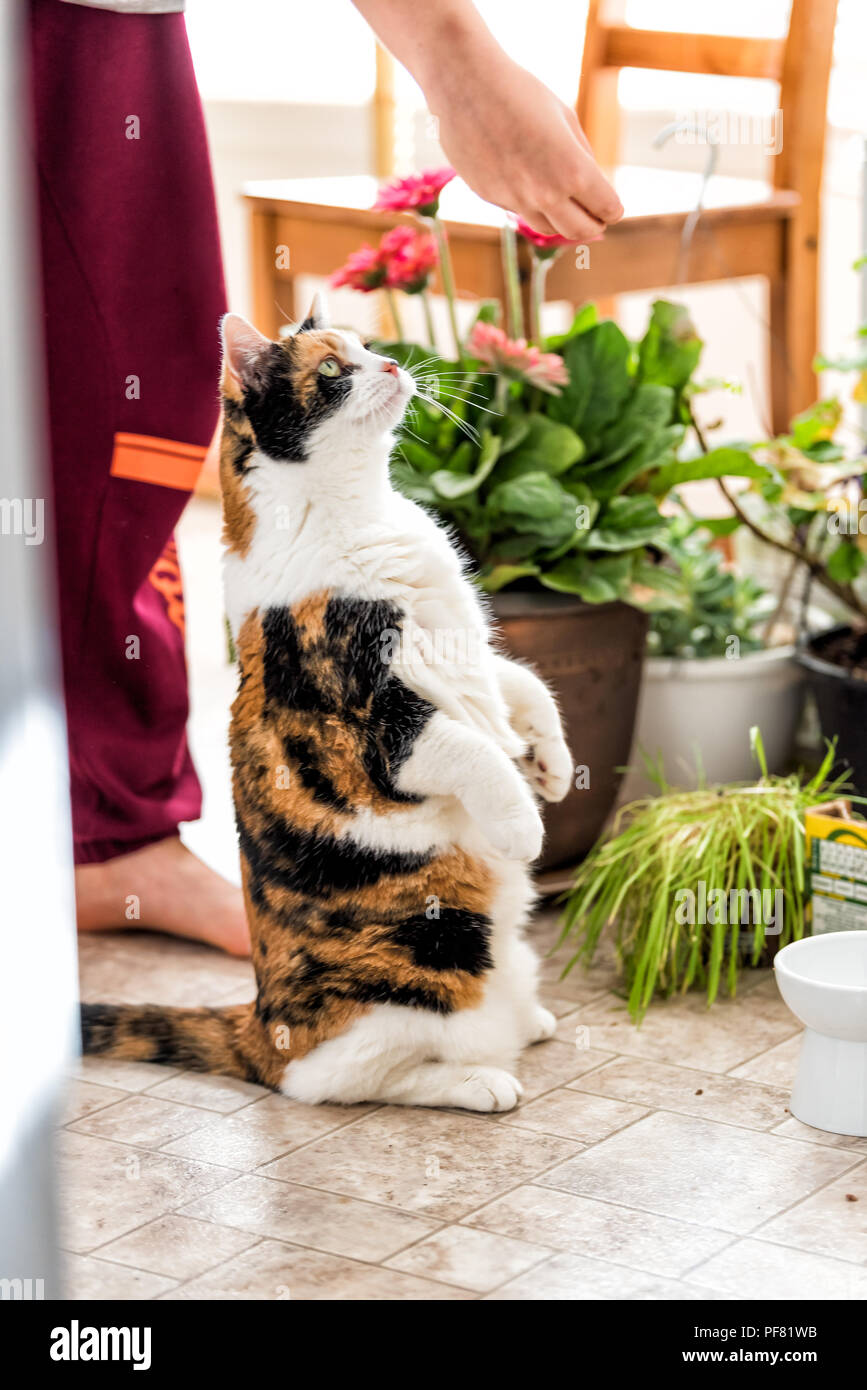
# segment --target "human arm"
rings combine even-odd
[[[483,198],[515,213],[539,231],[583,242],[603,234],[606,225],[623,215],[619,198],[598,167],[575,114],[540,81],[508,57],[487,28],[470,0],[440,0],[424,5],[415,0],[353,0],[380,39],[417,80],[439,125],[440,144],[460,175]]]

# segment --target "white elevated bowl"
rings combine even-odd
[[[805,1026],[800,1061],[791,1101],[791,1112],[804,1123],[829,1132],[867,1137],[867,931],[846,931],[803,938],[784,947],[775,958],[776,979],[784,1001]]]

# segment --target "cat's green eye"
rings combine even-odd
[[[335,357],[327,357],[319,364],[318,373],[328,378],[337,378],[341,373],[341,368],[339,363]]]

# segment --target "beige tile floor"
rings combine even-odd
[[[797,1054],[797,1030],[766,971],[745,976],[742,995],[706,1011],[699,996],[654,1005],[640,1031],[629,1022],[609,962],[560,982],[555,958],[544,963],[545,997],[561,1018],[556,1038],[525,1053],[521,1071],[527,1094],[518,1110],[499,1116],[375,1106],[305,1108],[246,1083],[97,1058],[82,1060],[71,1080],[61,1137],[63,1235],[69,1295],[74,1298],[261,1299],[695,1299],[867,1297],[867,1142],[812,1131],[788,1114],[788,1090]],[[85,939],[80,950],[83,997],[219,1003],[251,996],[251,967],[202,948],[141,933]],[[533,927],[540,952],[554,941],[554,915],[542,910]]]

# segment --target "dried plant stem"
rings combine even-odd
[[[753,520],[741,505],[736,495],[729,489],[724,478],[717,478],[718,486],[737,517],[757,539],[763,543],[791,557],[804,565],[819,582],[858,615],[867,619],[867,602],[856,593],[852,585],[836,581],[828,574],[826,565],[823,560],[805,547],[794,544],[767,532]],[[690,405],[690,420],[703,454],[710,452],[702,430]]]

